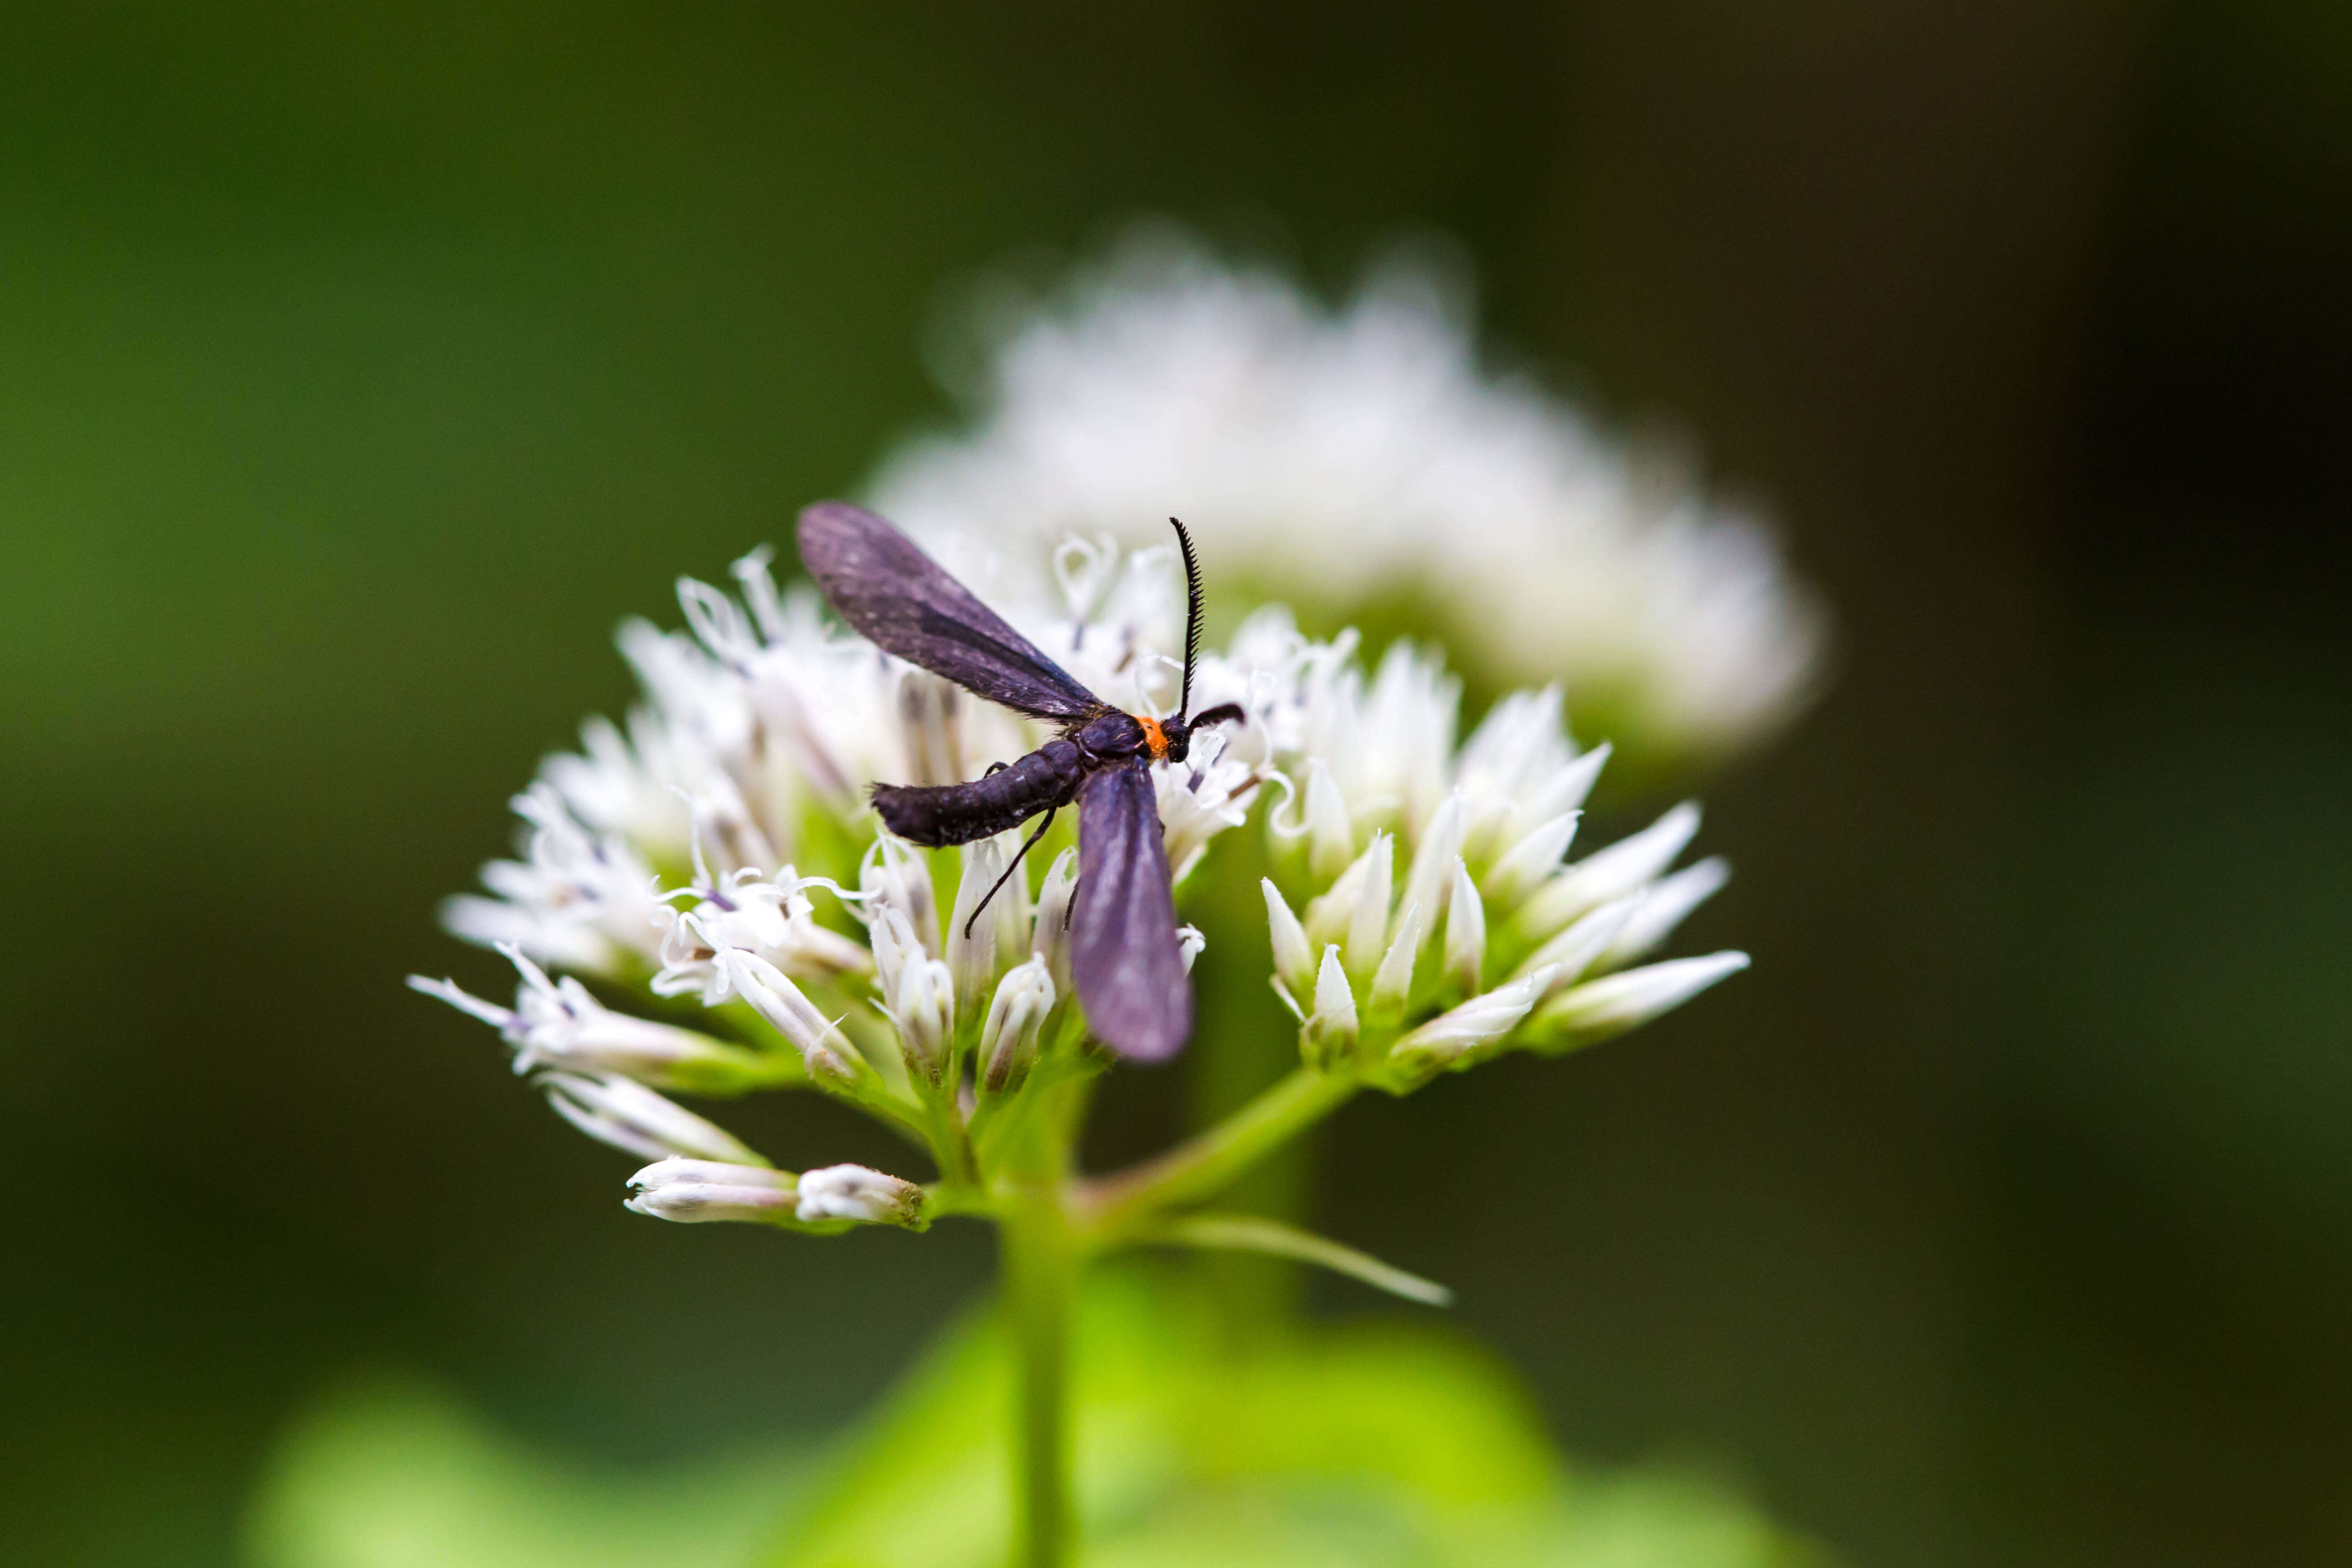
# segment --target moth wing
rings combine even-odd
[[[877,646],[988,699],[1033,717],[1065,721],[1104,712],[1107,705],[992,612],[891,523],[847,502],[823,502],[803,510],[796,531],[801,559],[842,618]]]
[[[1080,877],[1072,920],[1071,957],[1075,987],[1093,1033],[1122,1056],[1138,1060],[1162,1060],[1181,1051],[1192,1031],[1192,992],[1178,943],[1170,869],[1149,764],[1138,759],[1090,774],[1078,793]]]

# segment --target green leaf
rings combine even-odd
[[[1221,1336],[1187,1269],[1099,1270],[1081,1300],[1076,1328],[1076,1499],[1087,1568],[1796,1568],[1819,1557],[1703,1477],[1666,1471],[1579,1472],[1558,1458],[1531,1402],[1506,1367],[1462,1337],[1425,1324],[1315,1325],[1244,1350]],[[1011,1373],[993,1313],[979,1312],[944,1338],[872,1416],[818,1459],[787,1449],[716,1455],[654,1471],[614,1473],[536,1454],[487,1426],[448,1396],[416,1384],[373,1384],[334,1396],[290,1429],[250,1513],[248,1563],[258,1568],[1003,1568],[1010,1533]]]
[[[491,1429],[450,1395],[419,1381],[384,1380],[341,1391],[307,1414],[284,1436],[247,1516],[246,1561],[257,1568],[735,1568],[752,1560],[812,1475],[805,1451],[784,1448],[709,1456],[648,1471],[614,1473],[536,1454]]]
[[[1100,1271],[1080,1304],[1076,1354],[1076,1496],[1087,1568],[1787,1568],[1814,1556],[1721,1489],[1696,1479],[1648,1472],[1605,1478],[1575,1476],[1556,1455],[1530,1400],[1503,1366],[1463,1338],[1429,1328],[1380,1323],[1315,1328],[1251,1351],[1230,1348],[1176,1270]],[[1001,1568],[1008,1546],[1012,1377],[994,1321],[982,1316],[957,1331],[843,1451],[812,1509],[784,1529],[766,1568]]]

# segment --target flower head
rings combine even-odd
[[[1822,616],[1757,522],[1704,492],[1662,458],[1629,449],[1524,378],[1494,375],[1480,365],[1464,289],[1424,258],[1392,258],[1340,310],[1328,310],[1275,272],[1226,266],[1179,234],[1141,230],[1050,300],[989,315],[984,367],[963,391],[971,414],[964,431],[910,443],[885,464],[871,486],[878,507],[931,538],[1029,539],[1039,554],[1068,539],[1142,538],[1171,511],[1186,518],[1215,571],[1342,610],[1403,595],[1432,603],[1442,627],[1484,667],[1512,679],[1561,679],[1580,706],[1610,705],[1624,730],[1667,752],[1723,752],[1769,731],[1807,696],[1823,640]]]
[[[450,928],[499,947],[520,975],[510,1007],[433,979],[411,984],[496,1027],[559,1114],[590,1136],[650,1162],[634,1179],[633,1210],[672,1220],[748,1219],[805,1231],[879,1223],[920,1229],[938,1213],[987,1210],[1000,1175],[1060,1112],[1038,1110],[1055,1085],[1106,1068],[1071,984],[1078,868],[1068,813],[1024,860],[1022,830],[933,851],[887,837],[865,803],[875,782],[961,782],[1041,744],[1053,731],[828,628],[805,593],[779,591],[758,552],[736,566],[737,594],[688,581],[679,589],[688,633],[630,625],[620,639],[646,694],[624,725],[590,723],[580,752],[551,758],[515,805],[526,826],[520,858],[485,868],[489,896],[452,902]],[[1269,917],[1272,983],[1297,1020],[1301,1060],[1313,1074],[1402,1093],[1509,1049],[1568,1050],[1656,1016],[1745,963],[1742,954],[1641,963],[1727,875],[1717,859],[1673,868],[1699,826],[1689,805],[1601,851],[1568,858],[1607,748],[1580,750],[1566,730],[1559,687],[1504,697],[1463,737],[1461,686],[1432,651],[1398,642],[1366,669],[1354,633],[1318,641],[1269,605],[1196,662],[1191,712],[1230,702],[1244,716],[1150,770],[1162,840],[1181,897],[1211,872],[1214,840],[1255,818],[1265,853],[1247,858]],[[1091,541],[1057,552],[1049,581],[970,565],[1039,647],[1107,700],[1150,714],[1176,701],[1183,617],[1172,552]],[[736,1095],[764,1087],[811,1089],[857,1106],[929,1149],[940,1173],[936,1187],[848,1163],[789,1173],[667,1093]],[[1203,947],[1199,929],[1177,926],[1178,956],[1189,971]]]
[[[1695,805],[1677,805],[1649,827],[1574,862],[1566,858],[1608,748],[1580,752],[1565,729],[1557,688],[1502,699],[1456,748],[1457,688],[1431,655],[1399,643],[1367,678],[1346,640],[1318,645],[1267,621],[1252,632],[1279,698],[1265,709],[1269,766],[1308,780],[1297,809],[1266,816],[1277,872],[1264,887],[1276,987],[1302,1019],[1301,1051],[1310,1065],[1350,1061],[1400,1092],[1508,1048],[1589,1041],[1675,1006],[1747,961],[1738,953],[1608,976],[1657,947],[1729,874],[1719,858],[1670,870],[1699,825]],[[1537,1009],[1573,984],[1557,1007]]]

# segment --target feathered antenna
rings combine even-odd
[[[1171,517],[1171,521],[1178,535],[1187,579],[1188,606],[1181,690],[1177,713],[1180,718],[1190,713],[1190,690],[1204,612],[1204,595],[1201,573],[1193,545],[1185,528],[1179,520]]]

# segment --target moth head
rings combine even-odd
[[[1188,758],[1191,735],[1204,727],[1229,721],[1244,721],[1246,717],[1244,710],[1238,703],[1226,703],[1190,717],[1180,714],[1160,721],[1167,742],[1166,760],[1181,763]]]

